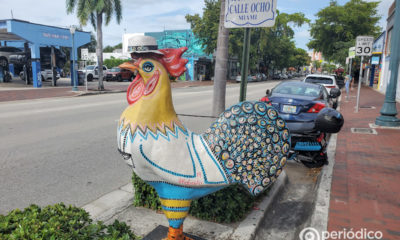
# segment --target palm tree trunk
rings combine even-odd
[[[100,13],[97,13],[97,42],[96,51],[98,62],[98,69],[99,73],[98,84],[98,90],[104,90],[103,79],[103,43],[102,30],[102,26],[103,18],[102,20],[103,15],[101,11]]]
[[[215,68],[214,80],[213,109],[213,116],[217,116],[225,110],[226,81],[227,76],[228,54],[228,44],[229,30],[224,27],[225,0],[221,0],[220,18],[217,45],[216,59]]]

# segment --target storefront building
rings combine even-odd
[[[386,91],[387,85],[389,84],[390,76],[391,72],[389,68],[391,52],[396,49],[398,52],[399,46],[392,46],[391,42],[392,34],[394,27],[394,21],[395,5],[396,3],[395,0],[389,9],[387,22],[387,26],[385,36],[385,42],[383,50],[381,57],[381,69],[379,81],[377,87],[377,88],[380,92],[385,93]],[[398,81],[396,93],[396,99],[400,101],[400,83],[399,85],[400,73],[398,76],[397,82]]]
[[[42,87],[41,70],[41,58],[51,55],[49,54],[44,54],[43,50],[44,48],[49,49],[49,47],[53,48],[51,52],[54,52],[54,48],[67,47],[72,48],[72,52],[74,52],[75,60],[77,60],[77,51],[78,47],[90,42],[90,33],[77,30],[75,28],[64,28],[38,24],[16,19],[7,19],[5,20],[0,20],[0,42],[2,46],[13,46],[19,48],[24,48],[25,53],[30,51],[29,64],[25,64],[31,73],[33,85],[36,89]],[[71,73],[75,70],[73,64],[71,64]],[[71,84],[77,80],[72,77]],[[13,66],[7,68],[13,71]],[[71,55],[71,61],[73,60]]]
[[[123,45],[122,54],[126,55],[130,53],[132,49],[129,45],[129,39],[139,35],[150,36],[156,39],[159,49],[168,48],[175,48],[186,47],[189,49],[182,56],[190,61],[186,66],[187,70],[186,74],[181,76],[181,80],[196,81],[211,80],[213,75],[213,70],[214,60],[213,55],[205,53],[201,41],[195,36],[191,30],[166,30],[161,32],[154,32],[136,33],[124,34],[122,44]],[[228,79],[234,79],[238,73],[238,61],[235,59],[229,59]]]

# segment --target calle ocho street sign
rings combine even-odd
[[[356,56],[371,56],[372,54],[373,45],[374,37],[366,36],[358,36],[356,39]]]
[[[226,0],[225,9],[225,15],[224,28],[238,28],[261,27],[270,27],[274,26],[275,22],[276,15],[276,0]]]

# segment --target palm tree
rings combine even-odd
[[[213,116],[217,116],[225,110],[226,83],[227,74],[228,56],[228,48],[229,34],[229,30],[224,27],[225,11],[225,0],[221,0],[220,18],[218,34],[217,45],[216,58],[214,78],[213,111]]]
[[[108,25],[114,13],[118,24],[119,24],[122,18],[122,9],[120,0],[66,0],[67,14],[73,13],[76,6],[77,10],[77,16],[81,25],[86,26],[88,19],[90,21],[97,33],[97,41],[96,52],[98,61],[99,71],[99,81],[98,90],[104,90],[103,79],[103,42],[102,33],[103,17],[105,17],[105,25]]]

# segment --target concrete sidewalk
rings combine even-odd
[[[104,221],[109,224],[116,220],[126,222],[134,233],[139,236],[144,237],[159,225],[168,226],[168,220],[162,212],[158,212],[142,207],[134,207],[132,204],[134,196],[133,188],[132,184],[128,184],[82,207],[88,212],[94,220]],[[287,182],[287,176],[284,170],[268,193],[258,205],[253,207],[253,210],[242,221],[230,224],[222,224],[200,220],[190,216],[187,217],[184,223],[184,232],[194,235],[200,236],[201,238],[213,240],[228,240],[232,239],[239,240],[249,240],[254,239],[257,229],[272,202],[284,187]]]
[[[333,171],[332,185],[330,199],[328,231],[341,231],[345,230],[354,232],[364,229],[368,231],[381,231],[384,239],[400,239],[400,128],[375,128],[374,124],[376,117],[380,116],[380,111],[384,102],[384,95],[368,87],[362,87],[361,91],[359,112],[355,114],[356,96],[356,88],[351,92],[350,99],[346,101],[344,95],[340,104],[341,112],[344,116],[345,122],[343,127],[337,138],[336,161]],[[400,112],[399,104],[397,104],[397,112]]]

